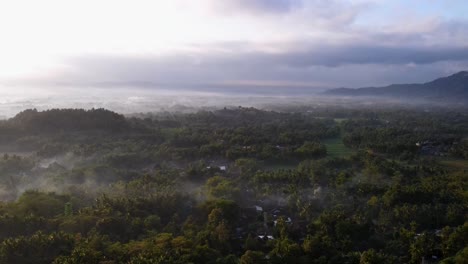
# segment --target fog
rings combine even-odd
[[[211,110],[226,107],[235,107],[240,106],[279,111],[293,107],[318,107],[329,106],[351,108],[372,107],[413,106],[455,106],[441,102],[399,98],[351,97],[325,96],[318,91],[302,88],[293,89],[281,88],[224,89],[208,88],[201,90],[137,87],[122,87],[63,87],[59,88],[55,87],[43,88],[19,87],[0,88],[0,119],[7,119],[26,109],[45,110],[55,108],[103,108],[127,115],[143,113],[167,111],[172,112],[192,112],[200,110]],[[459,107],[464,105],[454,105]]]

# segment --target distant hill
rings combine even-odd
[[[19,113],[14,117],[4,122],[3,126],[9,127],[18,131],[26,131],[30,133],[55,132],[75,132],[89,130],[95,130],[113,132],[118,131],[122,131],[128,128],[129,126],[124,116],[105,109],[93,109],[89,110],[79,109],[52,109],[44,111],[38,111],[35,109],[29,109]]]
[[[340,88],[328,90],[323,93],[327,95],[346,96],[363,96],[386,97],[393,97],[407,99],[411,99],[415,98],[431,100],[458,101],[468,101],[468,71],[462,71],[447,77],[439,78],[430,82],[419,84],[393,84],[388,86],[382,87],[350,88]]]

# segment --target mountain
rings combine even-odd
[[[394,84],[383,87],[349,88],[338,88],[325,91],[323,94],[337,96],[362,96],[385,97],[392,97],[408,99],[416,98],[420,99],[454,101],[468,101],[468,71],[462,71],[447,77],[439,78],[430,82],[419,84]]]

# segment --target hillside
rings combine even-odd
[[[14,117],[2,123],[2,129],[7,127],[17,132],[26,131],[29,133],[44,133],[65,131],[69,132],[74,131],[78,131],[95,130],[112,132],[125,130],[129,125],[124,116],[108,110],[102,109],[93,109],[89,110],[77,109],[53,109],[45,111],[38,111],[35,109],[28,109],[18,114]]]
[[[366,96],[385,97],[410,98],[415,98],[433,100],[460,101],[468,101],[468,71],[462,71],[447,77],[439,78],[430,82],[419,84],[394,84],[383,87],[349,88],[340,88],[328,90],[323,94],[337,96]]]

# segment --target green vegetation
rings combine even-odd
[[[43,112],[28,110],[11,119],[0,122],[0,139],[3,153],[0,162],[0,263],[195,263],[419,263],[423,260],[442,263],[462,263],[466,260],[468,240],[468,174],[466,169],[468,122],[468,113],[463,110],[441,110],[430,114],[416,109],[366,109],[314,108],[313,115],[308,109],[278,112],[239,107],[186,114],[174,113],[141,114],[130,118],[105,110],[56,109]],[[25,153],[21,157],[12,153]]]
[[[336,158],[348,157],[352,155],[352,154],[356,152],[345,146],[342,140],[342,138],[338,137],[337,138],[325,139],[323,142],[326,147],[327,153],[327,155],[331,157]]]
[[[338,123],[341,123],[348,120],[348,118],[334,118],[333,120]]]
[[[443,158],[445,159],[440,159],[440,163],[444,165],[458,169],[468,170],[468,160],[462,159],[455,159]]]

